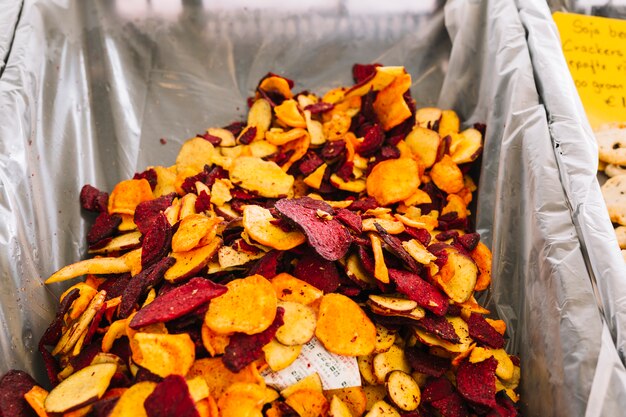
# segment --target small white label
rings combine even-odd
[[[357,386],[361,385],[360,375],[356,358],[347,356],[338,355],[328,352],[316,338],[314,338],[303,346],[300,354],[296,360],[288,367],[278,372],[274,372],[268,369],[261,374],[267,384],[280,390],[292,385],[310,375],[317,372],[321,379],[324,390],[335,389]]]

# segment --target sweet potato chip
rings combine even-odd
[[[274,288],[267,279],[259,275],[253,275],[246,278],[233,280],[226,285],[228,292],[212,300],[207,311],[205,318],[206,325],[213,331],[220,334],[226,334],[234,332],[253,334],[261,332],[271,325],[276,315],[277,299]]]
[[[306,122],[303,116],[298,109],[298,105],[296,101],[292,99],[287,99],[280,105],[275,107],[274,110],[277,118],[286,125],[291,127],[298,128],[306,128]]]
[[[229,171],[231,181],[246,190],[258,193],[260,197],[275,198],[289,194],[294,182],[294,177],[286,173],[275,163],[271,161],[265,161],[259,158],[253,157],[243,156],[235,159],[232,164]]]
[[[387,131],[398,125],[411,116],[411,111],[404,99],[404,94],[409,88],[411,84],[411,78],[410,74],[404,73],[396,77],[392,83],[379,92],[373,105],[374,110],[385,131]]]
[[[366,355],[374,351],[376,343],[376,328],[360,307],[348,297],[338,294],[327,294],[322,297],[320,305],[317,325],[315,335],[329,352],[347,356],[357,356]],[[343,319],[338,322],[337,317],[341,317]]]
[[[245,205],[243,211],[243,227],[251,238],[260,243],[278,250],[289,250],[305,242],[306,238],[303,233],[298,230],[286,231],[272,223],[274,218],[269,210],[257,205]]]
[[[193,364],[195,357],[195,347],[194,343],[188,334],[162,334],[138,332],[133,335],[133,352],[132,356],[135,363],[145,368],[156,375],[163,377],[173,374],[186,375]]]
[[[260,383],[259,376],[253,363],[249,365],[237,373],[232,372],[226,368],[221,358],[204,358],[196,360],[189,371],[186,377],[191,378],[199,376],[203,377],[208,385],[211,396],[219,399],[224,392],[232,385],[239,382],[250,383]]]
[[[215,226],[220,220],[217,218],[210,218],[201,214],[193,214],[182,219],[177,230],[172,237],[172,252],[185,252],[190,250],[197,246],[204,236],[206,236]]]
[[[383,161],[374,166],[366,181],[367,191],[368,195],[375,198],[378,203],[383,206],[402,201],[413,195],[418,188],[420,184],[418,163],[414,160],[409,158],[400,158]]]
[[[130,415],[140,417],[147,416],[143,403],[154,390],[158,383],[148,381],[138,382],[127,389],[120,397],[111,412],[110,417],[125,417]]]
[[[371,233],[369,235],[372,248],[374,256],[374,277],[379,281],[383,283],[389,283],[389,273],[384,258],[381,239],[378,235]]]
[[[443,250],[446,255],[446,261],[440,268],[438,273],[433,276],[433,280],[446,294],[450,299],[458,303],[462,303],[468,300],[472,295],[477,281],[478,273],[478,269],[475,263],[471,257],[465,253],[451,246],[446,246]]]
[[[306,236],[309,244],[317,253],[325,259],[332,261],[339,259],[346,253],[350,245],[352,239],[348,230],[338,221],[332,218],[333,210],[327,203],[314,200],[309,197],[304,197],[292,200],[282,199],[275,203],[276,210],[301,228]]]
[[[108,211],[110,215],[115,213],[133,215],[138,204],[144,201],[150,200],[154,198],[151,187],[147,180],[143,179],[138,180],[133,179],[123,181],[117,184],[111,193],[108,202]]]
[[[430,172],[431,177],[436,186],[447,193],[452,194],[456,193],[462,190],[464,186],[463,174],[459,168],[448,155],[444,155],[443,158],[434,164]]]
[[[479,273],[474,290],[477,291],[481,291],[487,289],[491,282],[491,274],[492,254],[488,247],[481,242],[480,241],[471,253],[471,255],[478,267]]]
[[[350,416],[361,416],[366,412],[367,397],[362,387],[349,387],[347,388],[335,389],[324,391],[324,395],[328,398],[330,398],[332,404],[332,398],[335,397],[339,399],[346,406],[350,413]]]
[[[226,390],[223,395],[219,397],[217,404],[220,412],[220,417],[238,417],[242,416],[257,417],[262,417],[261,410],[267,399],[265,389],[260,385],[244,383],[235,383]]]
[[[217,251],[223,242],[216,238],[210,244],[196,248],[186,252],[172,253],[171,257],[175,259],[175,263],[164,274],[165,279],[170,282],[176,282],[187,278],[194,275],[203,269],[208,263],[211,258]]]
[[[284,401],[297,412],[302,417],[317,417],[325,415],[329,408],[329,404],[325,396],[320,392],[316,390],[307,389],[303,389],[293,393]]]
[[[270,281],[276,292],[277,298],[282,301],[290,301],[300,303],[305,305],[309,305],[323,296],[323,291],[314,286],[287,273],[280,273],[272,278]]]

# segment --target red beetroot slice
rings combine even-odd
[[[517,417],[519,414],[514,403],[505,394],[504,396],[498,396],[496,400],[497,404],[495,408],[486,416],[488,417]]]
[[[325,144],[321,151],[321,157],[327,162],[331,162],[335,160],[339,157],[345,152],[346,146],[345,140],[339,139],[340,140],[329,141]]]
[[[427,383],[422,392],[422,397],[423,401],[430,403],[443,399],[454,393],[454,389],[451,383],[444,375],[435,379],[429,379]]]
[[[172,233],[172,227],[164,214],[160,213],[156,218],[152,226],[143,237],[142,246],[141,261],[142,267],[150,265],[166,256],[169,252],[171,247]]]
[[[92,344],[86,345],[82,349],[78,355],[71,358],[70,362],[75,372],[86,367],[90,365],[95,357],[101,350],[101,343],[97,342]]]
[[[135,329],[152,324],[157,323],[167,322],[183,316],[201,306],[209,302],[210,300],[223,294],[227,291],[227,287],[213,282],[204,278],[197,277],[163,295],[158,296],[149,304],[138,311],[133,317],[130,323],[130,327]]]
[[[228,125],[223,127],[225,129],[231,132],[236,138],[240,134],[242,130],[246,127],[247,123],[245,122],[239,121],[235,121]]]
[[[366,211],[378,207],[376,200],[372,197],[367,197],[360,200],[356,200],[351,203],[347,208],[348,210],[365,212]]]
[[[319,208],[313,207],[327,207],[331,210],[320,209],[332,215],[333,211],[328,204],[322,201],[317,201],[307,197],[297,199],[282,199],[276,202],[275,207],[278,212],[300,227],[306,236],[309,244],[317,253],[325,259],[331,261],[337,260],[344,256],[350,246],[352,239],[350,234],[346,227],[337,220],[333,218],[329,219],[319,215]]]
[[[119,308],[118,314],[121,318],[125,318],[131,313],[141,296],[151,288],[157,285],[162,279],[166,271],[175,263],[175,259],[171,257],[167,257],[160,260],[156,263],[143,270],[129,281],[127,286],[122,294],[122,298]]]
[[[354,82],[358,84],[374,76],[376,72],[376,68],[382,65],[378,63],[368,64],[361,64],[355,63],[352,68],[352,73]]]
[[[343,180],[347,182],[350,181],[351,176],[352,176],[354,164],[352,161],[345,161],[335,172],[335,174],[341,178]]]
[[[481,362],[473,363],[465,361],[459,365],[456,377],[457,387],[460,394],[467,400],[471,402],[492,408],[496,406],[496,401],[495,397],[496,391],[496,377],[495,373],[498,363],[495,358],[491,357]]]
[[[321,101],[316,103],[308,105],[303,109],[310,111],[312,115],[323,113],[332,110],[335,104]]]
[[[63,319],[74,301],[79,297],[81,291],[77,288],[74,288],[64,297],[60,304],[56,315],[54,319],[42,336],[39,343],[39,346],[53,346],[57,344],[62,334]]]
[[[201,213],[205,211],[207,211],[211,209],[211,204],[210,197],[207,192],[203,190],[199,194],[197,199],[196,200],[195,205],[195,209],[197,213]]]
[[[222,357],[223,364],[232,372],[238,372],[254,361],[262,356],[263,352],[262,348],[272,340],[278,330],[284,323],[283,319],[284,311],[283,307],[278,307],[275,318],[271,325],[265,330],[257,334],[249,335],[242,333],[236,333],[231,336],[228,346],[225,349],[225,353]]]
[[[449,304],[447,298],[437,289],[433,285],[423,280],[418,274],[408,271],[389,268],[389,274],[390,280],[396,284],[397,290],[412,300],[416,302],[422,307],[439,316],[445,315],[448,309]]]
[[[60,382],[58,376],[60,369],[55,357],[41,344],[38,349],[41,355],[43,360],[46,373],[49,382],[52,387],[56,386]]]
[[[455,392],[442,399],[435,401],[431,402],[431,406],[436,409],[440,413],[442,417],[465,417],[469,416],[468,410],[466,405],[461,397],[458,393]]]
[[[410,270],[414,272],[418,272],[423,269],[422,265],[417,262],[404,248],[401,241],[396,237],[389,234],[379,223],[374,223],[375,226],[379,234],[382,239],[396,256],[403,261],[403,262]]]
[[[79,198],[81,207],[86,210],[94,212],[103,212],[107,211],[109,194],[108,193],[99,191],[98,189],[88,184],[87,184],[82,187]]]
[[[377,157],[378,161],[382,161],[390,159],[397,159],[399,158],[401,154],[399,148],[393,145],[385,145],[380,148],[379,154],[378,152]]]
[[[242,134],[239,138],[239,142],[243,144],[248,144],[252,142],[256,136],[257,131],[257,127],[256,126],[252,126]]]
[[[407,349],[405,351],[407,359],[413,370],[426,374],[430,376],[439,377],[443,375],[450,367],[450,362],[448,359],[436,356],[415,347]]]
[[[430,243],[432,237],[429,232],[425,229],[421,229],[405,226],[405,233],[418,241],[423,245],[427,247]]]
[[[176,195],[175,193],[170,193],[170,194],[162,196],[158,198],[142,202],[137,205],[134,215],[134,221],[141,233],[145,235],[149,231],[159,214],[165,211],[169,207],[170,207]]]
[[[87,243],[92,246],[105,239],[113,236],[117,231],[118,226],[122,223],[122,217],[115,215],[109,215],[107,211],[103,211],[98,216],[87,235]]]
[[[143,179],[147,180],[150,185],[152,190],[154,190],[157,184],[158,180],[157,174],[155,170],[151,168],[139,173],[135,173],[133,177],[133,179]]]
[[[199,137],[206,140],[212,144],[212,145],[216,146],[220,145],[220,144],[222,140],[220,137],[212,135],[207,132],[205,133],[196,135]]]
[[[326,293],[332,293],[340,286],[340,277],[336,266],[334,262],[325,259],[313,252],[307,251],[300,259],[293,272],[294,276],[312,285]]]
[[[476,247],[478,244],[480,240],[480,234],[478,233],[468,233],[458,238],[458,242],[469,252],[473,251]]]
[[[362,220],[360,216],[352,211],[347,209],[341,208],[336,210],[335,217],[338,220],[350,229],[359,235],[362,231]]]
[[[166,377],[158,383],[153,392],[148,396],[144,402],[144,407],[148,417],[200,417],[184,377],[180,375],[173,374]]]
[[[504,337],[496,330],[492,327],[482,315],[477,313],[471,313],[470,317],[466,320],[469,330],[469,335],[480,343],[494,349],[499,349],[504,347],[505,343]]]
[[[193,176],[185,178],[181,187],[186,193],[196,193],[196,182],[202,182],[210,188],[214,184],[217,179],[224,178],[228,178],[228,172],[222,168],[218,166],[212,168],[205,164],[203,171]]]
[[[19,370],[9,370],[0,380],[0,415],[4,417],[36,417],[35,413],[23,397],[30,389],[37,384],[33,378],[26,372]]]
[[[111,413],[118,401],[120,397],[116,396],[117,397],[104,398],[99,400],[92,404],[92,410],[90,415],[92,415],[95,417],[108,417]]]
[[[284,252],[275,250],[271,250],[256,262],[248,272],[249,275],[259,274],[268,279],[272,278],[278,274],[278,268],[280,260]]]
[[[459,343],[460,339],[453,326],[445,317],[439,316],[426,316],[415,323],[424,330],[433,334],[441,339],[454,343]]]
[[[107,309],[106,303],[104,303],[97,312],[88,328],[87,332],[84,338],[83,345],[89,345],[98,328],[101,321]]]
[[[131,273],[126,273],[122,274],[115,274],[108,277],[97,289],[106,291],[105,301],[121,296],[129,283],[131,279]]]
[[[363,141],[357,149],[358,153],[363,156],[370,156],[377,152],[382,146],[385,140],[385,135],[383,130],[381,126],[377,124],[373,124],[366,129],[363,136]]]

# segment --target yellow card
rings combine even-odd
[[[597,129],[601,124],[626,121],[626,21],[599,17],[557,12],[553,16],[560,33],[563,51],[592,128]]]

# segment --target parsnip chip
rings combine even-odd
[[[185,178],[196,174],[200,172],[204,169],[205,164],[209,163],[213,158],[216,152],[214,146],[208,141],[199,137],[194,137],[184,142],[178,154],[176,161],[177,172],[179,173],[185,171]]]
[[[277,372],[288,367],[290,365],[297,359],[302,349],[302,345],[287,346],[272,338],[272,341],[263,347],[264,357],[266,362],[272,371]]]
[[[235,159],[232,164],[229,171],[231,181],[244,189],[258,193],[260,197],[275,198],[289,194],[294,182],[294,177],[285,173],[277,164],[271,161],[265,161],[259,158],[243,156]]]
[[[123,181],[117,184],[111,193],[108,202],[108,210],[109,214],[124,214],[133,215],[136,207],[141,202],[150,200],[154,198],[151,187],[147,180],[143,179],[136,180],[134,179]]]
[[[438,133],[432,130],[417,125],[405,138],[405,142],[409,147],[412,153],[418,157],[425,168],[430,168],[435,163],[440,143],[440,137]]]
[[[321,300],[317,325],[315,335],[329,352],[347,356],[358,356],[370,354],[375,349],[376,339],[376,328],[360,307],[356,303],[346,296],[332,293],[324,295]],[[336,320],[339,316],[342,320]]]
[[[264,252],[260,251],[253,253],[246,251],[238,250],[233,247],[229,246],[221,246],[218,252],[218,262],[221,268],[225,270],[226,269],[236,267],[240,267],[264,256]]]
[[[164,334],[137,332],[133,337],[134,344],[130,344],[133,348],[133,361],[153,373],[162,377],[165,377],[172,374],[186,375],[193,364],[195,357],[195,345],[188,334]]]
[[[212,300],[205,316],[205,324],[213,331],[220,334],[235,332],[250,334],[258,333],[269,327],[272,323],[276,314],[277,300],[274,288],[267,279],[259,275],[253,275],[246,278],[233,280],[227,284],[228,290],[225,294]]]
[[[309,342],[313,337],[315,333],[316,321],[315,311],[309,306],[295,302],[289,301],[281,301],[277,304],[284,309],[284,324],[278,330],[275,337],[282,345],[291,346],[302,345]]]
[[[442,114],[442,110],[438,108],[430,107],[425,107],[423,108],[417,109],[415,117],[416,119],[416,125],[425,128],[432,129],[436,123],[441,119]]]
[[[256,134],[254,140],[262,140],[272,121],[272,110],[271,106],[267,100],[261,98],[254,101],[249,111],[247,121],[249,127],[256,127]]]
[[[290,301],[300,303],[308,306],[323,296],[323,291],[287,273],[283,272],[273,277],[270,281],[275,290],[277,298],[282,301]]]
[[[226,390],[232,385],[236,383],[252,383],[257,384],[262,382],[257,372],[254,364],[249,365],[238,373],[232,372],[226,368],[221,358],[204,358],[196,360],[185,377],[190,378],[198,376],[203,377],[208,385],[211,396],[219,399]]]
[[[409,158],[401,158],[383,161],[374,166],[366,181],[367,192],[369,196],[373,196],[381,206],[386,206],[390,204],[402,201],[408,198],[414,194],[418,188],[420,184],[418,163],[414,160]]]
[[[257,205],[245,205],[243,211],[243,226],[245,230],[251,238],[260,243],[278,250],[288,250],[300,245],[306,241],[306,237],[301,231],[297,229],[287,232],[280,227],[272,223],[274,218],[269,210]]]
[[[125,257],[120,257],[116,258],[112,257],[103,257],[99,258],[94,258],[81,261],[66,266],[57,271],[45,281],[46,284],[65,281],[71,279],[84,275],[89,274],[97,275],[102,274],[112,274],[129,272],[131,269]]]
[[[433,277],[433,281],[437,283],[442,290],[447,294],[450,299],[458,303],[462,303],[468,300],[472,295],[477,282],[478,273],[478,269],[475,262],[471,257],[451,246],[449,246],[444,249],[447,259],[444,265],[440,267],[439,272]]]
[[[338,399],[346,406],[349,411],[349,416],[361,416],[366,412],[367,397],[362,387],[350,387],[346,388],[342,388],[324,391],[325,396],[331,399],[331,411],[332,409],[332,398],[334,397]]]

